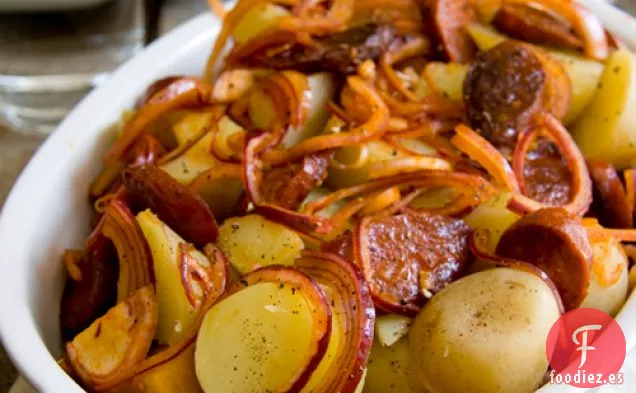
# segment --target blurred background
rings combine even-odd
[[[153,40],[185,21],[202,12],[208,12],[207,0],[0,0],[0,210],[13,183],[36,149],[76,103],[93,88],[106,81],[113,70]],[[16,372],[0,346],[0,393],[8,391],[16,376]],[[636,16],[636,0],[615,0],[615,5]]]

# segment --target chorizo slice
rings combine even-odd
[[[502,257],[511,258],[531,263],[546,273],[556,286],[562,299],[565,310],[569,311],[578,307],[586,297],[589,288],[592,256],[592,249],[585,229],[582,225],[579,218],[572,215],[562,208],[546,208],[534,212],[522,218],[506,230],[501,237],[496,248],[496,253]]]
[[[354,250],[355,262],[363,271],[376,306],[385,311],[413,315],[418,311],[425,298],[431,296],[459,277],[470,265],[473,259],[469,247],[470,228],[460,219],[417,212],[392,216],[369,216],[361,220],[354,235]]]
[[[117,297],[118,259],[114,245],[104,237],[97,237],[88,247],[87,252],[83,254],[77,262],[80,273],[80,280],[70,279],[66,281],[62,297],[60,313],[60,320],[63,337],[69,340],[86,328],[96,319],[107,312],[109,308],[115,305]],[[69,256],[65,253],[65,258]]]
[[[514,38],[524,41],[537,44],[554,46],[562,48],[576,49],[580,49],[584,46],[582,40],[574,34],[568,26],[546,12],[533,7],[522,4],[505,4],[499,8],[492,22],[495,27],[502,32]]]
[[[629,228],[633,227],[633,220],[630,207],[627,201],[625,189],[616,170],[613,165],[605,161],[598,159],[588,159],[587,164],[593,183],[593,200],[591,208],[598,218],[600,224],[607,227],[614,228]]]
[[[123,183],[134,206],[139,210],[150,209],[164,222],[187,241],[201,248],[207,244],[215,242],[218,235],[218,226],[213,214],[206,203],[200,196],[178,182],[165,172],[153,165],[145,165],[138,167],[129,167],[122,173]]]
[[[429,0],[427,5],[428,7],[424,12],[429,15],[429,20],[433,23],[435,33],[440,49],[450,61],[461,63],[467,63],[473,59],[477,51],[476,47],[472,39],[468,33],[466,27],[477,20],[476,12],[469,0]]]
[[[334,153],[319,153],[306,156],[299,162],[264,173],[262,184],[262,193],[266,201],[274,204],[280,207],[291,210],[296,210],[311,191],[320,186],[327,176],[330,159]]]
[[[572,175],[568,166],[558,149],[553,143],[545,139],[540,139],[537,143],[538,147],[528,153],[524,168],[524,194],[533,199],[548,205],[555,206],[562,206],[566,204],[571,200],[572,194]]]
[[[479,130],[487,140],[498,146],[514,146],[518,133],[529,127],[534,117],[541,111],[547,76],[545,68],[532,48],[519,42],[508,40],[485,52],[480,52],[470,66],[463,85],[464,98],[468,119],[472,127]]]
[[[374,60],[389,49],[390,44],[395,40],[396,32],[392,27],[387,25],[382,26],[371,23],[365,25],[351,28],[342,32],[314,39],[315,45],[307,46],[298,43],[290,45],[285,43],[278,52],[269,48],[263,52],[258,50],[254,53],[244,54],[238,60],[230,53],[230,59],[251,67],[262,67],[280,70],[292,69],[308,73],[322,71],[329,71],[344,75],[355,73],[359,64],[368,59]]]

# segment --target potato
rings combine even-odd
[[[278,392],[290,382],[300,369],[307,367],[306,354],[312,344],[314,325],[311,308],[301,290],[291,291],[290,287],[271,282],[262,282],[247,287],[228,297],[210,309],[205,317],[197,337],[195,355],[195,368],[197,377],[205,393],[256,392]]]
[[[160,165],[160,168],[169,174],[180,183],[186,185],[188,184],[201,173],[210,168],[217,166],[219,162],[210,152],[210,147],[214,138],[214,132],[209,132],[186,151],[172,160]]]
[[[252,214],[247,216],[230,218],[221,225],[218,242],[219,248],[223,251],[231,265],[243,275],[259,267],[273,264],[288,265],[293,265],[294,260],[299,256],[301,251],[304,247],[303,241],[297,233],[285,226],[266,219],[259,215]]]
[[[591,241],[593,253],[592,272],[588,294],[581,305],[580,308],[595,308],[605,312],[613,316],[618,312],[623,305],[627,297],[629,281],[628,276],[628,260],[619,242],[614,237],[597,241]]]
[[[367,374],[363,391],[365,393],[414,393],[420,391],[415,389],[416,385],[415,376],[411,364],[407,337],[403,337],[393,345],[389,347],[385,347],[376,340],[374,342],[371,350],[367,368]]]
[[[598,91],[583,114],[572,127],[572,132],[576,142],[585,156],[604,159],[619,169],[630,167],[636,162],[636,92],[636,56],[627,49],[620,49],[610,55],[606,63],[605,69],[598,84]]]
[[[131,387],[130,392],[141,393],[172,393],[176,392],[191,393],[203,393],[196,377],[194,362],[194,350],[195,348],[194,343],[185,348],[181,353],[171,360],[134,377],[131,383]]]
[[[187,243],[183,239],[159,219],[148,209],[139,213],[136,218],[149,245],[152,254],[154,271],[156,281],[155,286],[159,314],[156,338],[162,344],[170,345],[177,341],[190,325],[194,319],[197,308],[193,307],[188,300],[181,278],[181,263],[179,245]],[[193,249],[188,252],[189,256],[195,259],[201,266],[209,266],[209,260],[200,252]],[[194,286],[193,291],[197,300],[202,301],[204,296],[199,286]]]
[[[493,196],[491,199],[475,208],[471,213],[464,217],[464,221],[473,229],[487,230],[490,235],[488,251],[494,253],[495,249],[500,237],[506,229],[521,217],[506,207],[512,195],[508,193],[501,193]]]
[[[256,3],[244,16],[236,25],[231,35],[237,43],[241,44],[246,42],[257,36],[276,24],[280,18],[291,15],[284,7],[269,3]]]
[[[388,347],[394,344],[407,334],[411,324],[411,318],[397,314],[386,314],[388,315],[377,316],[375,324],[375,332],[377,340],[384,346]]]
[[[533,392],[542,381],[548,366],[545,351],[545,343],[549,330],[560,315],[559,308],[552,291],[542,279],[528,272],[505,268],[497,268],[473,274],[452,283],[428,301],[416,318],[409,333],[409,346],[414,372],[425,391],[444,393],[449,392]]]
[[[581,115],[596,93],[598,83],[603,72],[603,64],[596,61],[587,59],[577,53],[561,51],[549,48],[541,47],[551,56],[556,60],[561,63],[570,79],[571,84],[571,100],[568,112],[563,121],[566,125],[570,124]],[[509,38],[489,27],[479,24],[473,24],[468,27],[468,31],[480,50],[487,50],[495,46],[499,43]]]
[[[214,114],[209,111],[197,111],[189,110],[187,111],[183,111],[182,117],[173,125],[172,130],[175,139],[178,145],[183,145],[195,140],[208,130],[209,130],[212,124]]]
[[[424,71],[425,79],[433,85],[432,88],[437,90],[441,94],[454,100],[462,100],[463,96],[462,92],[463,82],[468,70],[468,66],[464,64],[454,63],[430,62],[426,67]]]
[[[230,141],[241,133],[245,132],[243,128],[237,124],[227,116],[224,116],[219,120],[218,125],[217,134],[214,140],[215,150],[222,155],[220,159],[227,159],[238,158],[237,151],[243,149],[237,149],[232,145]]]

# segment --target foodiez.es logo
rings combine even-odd
[[[550,383],[564,383],[577,387],[587,388],[600,386],[606,384],[623,384],[623,375],[619,371],[623,364],[626,354],[626,342],[622,329],[612,317],[601,311],[589,308],[572,310],[560,317],[550,330],[546,344],[546,352],[549,363],[552,369],[550,373]]]

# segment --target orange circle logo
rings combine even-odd
[[[626,356],[626,342],[624,334],[618,323],[609,315],[599,310],[590,308],[584,308],[571,311],[560,317],[550,330],[546,344],[546,354],[552,370],[550,374],[550,383],[567,384],[577,387],[587,388],[600,386],[606,384],[621,384],[623,376],[619,373]]]

